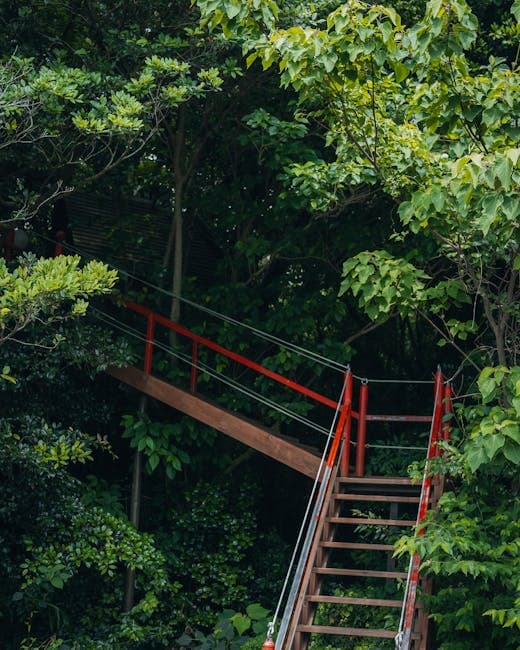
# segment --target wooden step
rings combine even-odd
[[[341,597],[343,596],[314,595],[306,597],[307,602],[322,603],[326,603],[342,605],[358,605],[365,606],[388,607],[392,607],[401,608],[403,604],[402,600],[379,599],[369,598]]]
[[[374,476],[369,477],[338,477],[337,481],[341,484],[377,485],[383,485],[387,486],[398,485],[408,485],[416,487],[420,487],[419,485],[413,484],[410,478],[406,477],[396,477]]]
[[[366,525],[395,526],[401,526],[403,527],[416,525],[416,521],[408,520],[386,519],[380,519],[378,518],[372,519],[360,517],[327,517],[325,521],[329,523],[359,525],[361,524]]]
[[[407,572],[393,571],[382,571],[363,569],[347,569],[328,567],[317,567],[312,569],[312,572],[321,575],[348,576],[359,577],[368,577],[392,579],[403,578],[407,578]]]
[[[333,496],[334,500],[350,501],[386,502],[393,503],[393,502],[406,503],[419,503],[421,497],[417,496],[387,495],[377,495],[349,493],[334,493]]]
[[[328,541],[324,541],[319,544],[323,548],[338,549],[363,550],[384,551],[393,552],[394,548],[392,545],[375,543],[375,544],[366,543],[344,542]]]
[[[299,632],[315,634],[326,634],[333,635],[365,637],[386,638],[395,638],[397,631],[381,629],[372,629],[354,628],[312,625],[298,625],[296,629]]]

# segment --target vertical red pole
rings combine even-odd
[[[195,394],[197,391],[197,375],[198,367],[197,369],[198,357],[198,345],[196,341],[193,341],[192,350],[192,363],[191,368],[190,389],[192,394]]]
[[[359,401],[359,415],[357,433],[356,462],[355,470],[356,476],[360,477],[364,475],[366,446],[366,420],[368,401],[368,384],[365,379],[360,388]]]
[[[443,440],[448,441],[451,436],[451,417],[447,418],[453,413],[452,392],[452,388],[450,384],[446,384],[444,387],[443,400],[443,413],[446,419],[443,423],[443,427],[442,436]]]
[[[347,409],[348,413],[343,430],[343,450],[340,462],[340,476],[348,476],[349,472],[350,453],[351,431],[351,415],[352,395],[353,381],[352,374],[349,369],[346,374],[345,385],[345,389],[343,399],[343,409]]]
[[[443,387],[444,378],[440,367],[435,374],[434,379],[434,406],[432,438],[432,444],[429,457],[435,456],[439,456],[440,452],[439,448],[437,444],[442,434],[442,421],[443,405],[444,385]]]
[[[338,452],[340,448],[341,438],[342,440],[346,421],[351,414],[351,402],[344,402],[344,408],[341,408],[340,414],[337,423],[333,440],[329,450],[326,466],[330,470],[334,464],[338,459]],[[345,390],[343,394],[346,394],[348,379],[348,375],[345,375]]]
[[[145,350],[144,367],[144,371],[147,375],[151,373],[153,352],[154,336],[155,324],[154,314],[150,313],[147,317],[147,326],[146,337]]]
[[[65,232],[60,230],[56,232],[55,236],[56,240],[55,251],[55,257],[60,256],[63,254],[64,250],[63,241],[64,243],[66,237],[66,233]]]

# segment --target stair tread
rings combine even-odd
[[[372,494],[342,493],[334,493],[332,497],[336,500],[359,501],[384,502],[415,503],[419,503],[421,497],[417,496],[387,495]]]
[[[327,548],[336,549],[366,550],[383,551],[393,552],[395,548],[391,545],[387,544],[378,544],[380,543],[373,544],[367,543],[345,542],[328,541],[320,542],[320,546]]]
[[[403,600],[367,598],[346,597],[340,596],[318,595],[308,596],[306,598],[307,602],[337,604],[341,605],[346,604],[370,606],[393,607],[402,608]]]
[[[340,484],[368,484],[375,485],[373,484],[382,485],[414,485],[409,477],[404,477],[370,476],[372,477],[338,477],[337,480]]]
[[[298,625],[296,629],[300,632],[311,633],[317,633],[334,635],[367,637],[386,638],[395,638],[397,631],[381,629],[372,629],[328,626],[316,625]]]
[[[312,569],[313,573],[324,575],[351,576],[364,577],[396,578],[407,578],[407,572],[395,571],[382,571],[363,569],[349,569],[329,567],[316,567]]]
[[[327,517],[326,521],[330,523],[347,524],[383,525],[388,526],[414,526],[417,521],[407,520],[385,519],[374,518],[376,519],[352,517]]]

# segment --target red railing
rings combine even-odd
[[[449,416],[452,412],[452,390],[450,384],[445,384],[442,373],[439,369],[435,374],[434,387],[434,408],[430,438],[416,524],[416,536],[422,536],[425,532],[425,527],[421,526],[429,509],[432,492],[432,475],[430,469],[430,462],[434,457],[439,457],[442,452],[439,446],[439,441],[443,440],[447,441],[450,437],[450,420]],[[396,639],[396,650],[409,650],[411,643],[414,619],[421,561],[420,555],[416,552],[411,558],[399,632]]]
[[[312,512],[308,511],[301,532],[306,531],[302,542],[298,562],[295,569],[291,587],[287,599],[276,642],[276,648],[292,648],[297,623],[300,617],[304,600],[302,596],[305,592],[312,573],[313,565],[311,561],[316,549],[326,517],[328,504],[333,490],[338,469],[341,462],[341,447],[350,445],[350,430],[353,381],[352,372],[348,369],[345,374],[341,402],[341,407],[338,412],[334,436],[327,451],[326,449],[322,458],[323,464],[319,489],[317,493]],[[273,620],[269,625],[268,635],[263,648],[274,648],[272,637],[278,613],[278,607]],[[285,592],[285,587],[280,598],[279,606]],[[311,497],[311,502],[314,498],[314,491]],[[300,536],[296,545],[300,545]]]
[[[191,358],[190,391],[196,394],[199,368],[198,362],[200,348],[204,347],[278,383],[310,399],[331,409],[336,410],[338,406],[337,402],[260,364],[217,344],[210,340],[195,333],[172,320],[153,311],[133,301],[125,300],[122,304],[130,310],[145,317],[147,322],[144,361],[144,371],[147,375],[152,373],[156,325],[160,325],[191,341]],[[425,415],[368,414],[368,398],[369,390],[368,381],[361,381],[359,392],[358,411],[354,410],[351,405],[349,409],[350,415],[345,428],[345,437],[350,443],[351,427],[351,418],[357,419],[357,435],[355,457],[355,475],[364,476],[366,448],[366,431],[368,422],[414,422],[418,423],[431,422],[432,416]],[[344,444],[341,462],[341,473],[348,476],[350,463],[350,444]],[[350,385],[348,390],[352,393],[352,375],[348,374]]]
[[[147,321],[144,366],[145,373],[150,374],[152,370],[155,325],[159,324],[172,331],[192,341],[192,364],[190,386],[191,391],[196,393],[198,368],[197,363],[199,346],[203,346],[241,365],[269,378],[274,381],[279,383],[290,389],[332,409],[336,410],[337,402],[275,372],[245,357],[227,349],[191,331],[168,318],[156,313],[149,309],[132,301],[124,301],[124,305],[129,309],[146,317]]]

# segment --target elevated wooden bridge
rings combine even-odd
[[[425,650],[427,641],[427,617],[416,597],[419,580],[420,557],[412,557],[407,572],[395,567],[392,544],[362,541],[357,538],[359,527],[385,529],[393,533],[415,529],[417,535],[422,533],[421,523],[428,508],[435,507],[442,489],[442,480],[425,472],[422,485],[414,487],[406,477],[365,476],[365,456],[367,445],[367,423],[377,421],[383,422],[422,423],[430,428],[427,461],[440,453],[438,442],[449,437],[449,424],[444,417],[451,410],[451,388],[445,382],[440,370],[434,375],[432,400],[429,409],[432,414],[369,414],[368,409],[368,381],[358,382],[358,405],[354,408],[355,380],[349,368],[343,368],[343,387],[339,399],[332,399],[191,331],[137,303],[126,300],[124,307],[146,319],[143,367],[109,368],[109,374],[143,394],[160,401],[315,480],[306,526],[302,537],[298,562],[292,569],[292,585],[285,599],[285,609],[278,630],[274,620],[270,634],[277,640],[265,642],[278,650],[306,650],[312,635],[321,634],[328,638],[355,637],[377,638],[401,650]],[[311,447],[268,428],[205,397],[198,392],[199,356],[203,347],[330,410],[332,425],[325,450]],[[181,388],[153,374],[153,362],[157,326],[161,326],[191,343],[189,386]],[[340,608],[347,606],[401,610],[401,623],[393,628],[350,627],[344,623]],[[365,597],[336,595],[330,591],[337,584],[352,584],[352,580],[359,587],[365,581],[371,582],[370,593]],[[354,507],[360,503],[388,508],[387,516],[359,517]],[[394,584],[405,579],[407,586],[404,595],[396,589],[393,597],[387,597],[389,582]],[[381,580],[381,596],[373,597],[373,583]],[[363,558],[372,557],[368,566],[360,564],[360,551]],[[330,620],[323,622],[325,608]],[[422,589],[430,589],[426,581]]]

